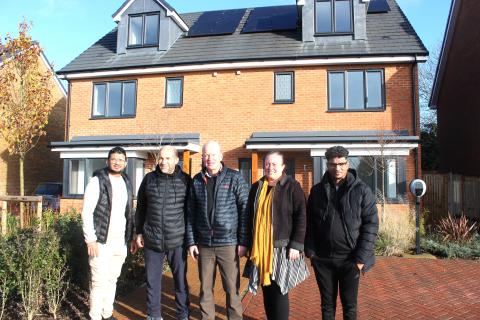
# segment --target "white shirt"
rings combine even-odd
[[[127,188],[122,176],[114,176],[109,174],[110,182],[112,186],[112,203],[108,233],[107,242],[115,242],[120,241],[124,242],[126,222],[125,213],[125,209],[127,204],[128,198]],[[90,179],[90,180],[85,190],[83,208],[82,213],[83,229],[85,240],[88,243],[97,241],[94,225],[93,216],[99,197],[99,180],[97,176]]]

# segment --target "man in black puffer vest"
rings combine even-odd
[[[223,287],[226,293],[227,313],[228,319],[234,320],[242,319],[242,306],[239,291],[239,258],[245,255],[248,239],[247,228],[248,220],[246,208],[247,204],[248,192],[244,179],[239,172],[225,167],[222,162],[223,156],[218,142],[210,141],[203,146],[202,157],[204,169],[193,178],[188,203],[187,225],[186,232],[186,243],[191,257],[198,262],[199,273],[201,285],[200,296],[200,307],[203,320],[210,319],[215,320],[215,302],[213,294],[213,286],[216,273],[216,266],[219,266]]]
[[[321,295],[322,320],[335,320],[337,295],[339,290],[343,309],[344,319],[351,320],[357,318],[357,299],[360,274],[373,266],[374,260],[374,247],[378,229],[378,214],[374,195],[368,186],[358,178],[356,171],[349,168],[348,157],[348,150],[340,146],[335,146],[326,150],[325,156],[327,160],[327,171],[320,182],[312,188],[308,201],[307,210],[307,229],[305,243],[305,254],[310,257]]]
[[[189,306],[188,287],[186,277],[186,249],[184,245],[185,229],[185,215],[187,195],[190,182],[190,176],[183,172],[178,165],[179,160],[177,150],[172,146],[166,146],[160,149],[157,168],[145,176],[138,191],[136,217],[136,243],[139,248],[144,248],[147,282],[147,320],[161,320],[161,279],[165,254],[174,278],[177,319],[181,320],[189,318]]]
[[[115,147],[108,152],[107,167],[96,171],[85,189],[82,217],[84,235],[87,246],[91,271],[90,309],[89,314],[92,320],[108,319],[112,320],[116,319],[112,315],[117,281],[127,254],[127,244],[132,238],[134,224],[132,210],[133,189],[129,179],[123,171],[126,166],[126,151],[120,147]]]

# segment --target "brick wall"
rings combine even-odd
[[[250,151],[245,149],[244,143],[255,131],[338,131],[407,129],[413,135],[412,74],[412,64],[398,64],[396,65],[376,65],[328,66],[293,68],[244,69],[238,76],[234,70],[218,71],[215,77],[212,72],[194,72],[182,74],[154,75],[146,75],[131,77],[94,79],[97,81],[122,80],[133,79],[137,80],[137,110],[135,118],[93,120],[91,117],[93,80],[73,80],[71,84],[71,101],[69,139],[75,136],[97,135],[158,134],[200,132],[202,144],[209,140],[218,140],[223,147],[225,165],[238,169],[238,158],[250,158]],[[377,69],[385,69],[386,110],[365,112],[327,112],[327,71],[332,70],[359,69]],[[295,104],[273,104],[274,71],[295,71]],[[165,76],[184,76],[183,106],[179,108],[164,108]],[[313,161],[308,152],[286,153],[295,158],[295,171],[296,179],[301,182],[306,194],[311,187]],[[413,155],[408,158],[407,182],[415,177]],[[192,156],[192,172],[196,173],[200,169],[201,161],[200,153]],[[262,165],[260,152],[259,157],[259,169]]]

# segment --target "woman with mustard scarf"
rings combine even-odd
[[[304,260],[303,250],[306,227],[306,207],[305,196],[298,182],[284,173],[285,166],[283,155],[276,151],[267,154],[264,159],[264,176],[251,187],[248,204],[252,236],[248,268],[244,271],[249,278],[249,291],[256,294],[258,286],[262,287],[266,315],[269,320],[278,320],[289,319],[289,307],[288,292],[308,277],[309,272]]]

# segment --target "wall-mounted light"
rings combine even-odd
[[[217,72],[213,72],[212,75],[213,77],[217,77],[218,73]]]
[[[241,71],[239,70],[237,70],[236,73],[236,75],[241,75]]]

